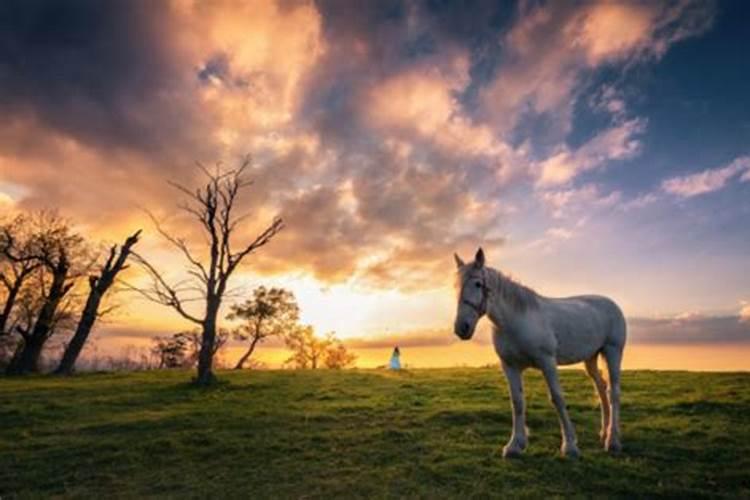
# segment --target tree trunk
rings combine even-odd
[[[51,333],[54,325],[55,317],[59,303],[72,287],[72,283],[66,284],[68,269],[67,259],[63,258],[54,268],[53,279],[50,290],[40,311],[32,330],[24,334],[24,343],[18,348],[23,349],[13,363],[8,368],[6,373],[17,375],[39,371],[39,361],[43,348]]]
[[[243,369],[245,362],[249,359],[253,352],[260,338],[255,337],[249,347],[247,351],[240,359],[236,365],[234,369],[239,370]]]
[[[90,291],[85,306],[73,337],[66,348],[60,364],[55,372],[57,374],[71,374],[78,358],[89,336],[98,315],[98,309],[102,299],[120,271],[127,267],[125,264],[131,252],[131,248],[138,242],[141,231],[139,230],[126,239],[118,254],[116,245],[111,248],[108,259],[101,269],[100,276],[93,276],[89,278]]]
[[[70,341],[65,350],[59,365],[54,374],[68,375],[72,373],[76,362],[86,342],[97,317],[98,309],[102,296],[95,285],[91,290],[86,302],[85,306],[73,337]]]
[[[199,355],[197,374],[195,381],[196,385],[210,385],[214,380],[214,375],[212,370],[213,358],[213,344],[215,339],[216,331],[215,322],[205,321],[203,328],[201,349]]]
[[[0,314],[0,336],[7,334],[10,336],[11,332],[6,332],[6,326],[16,299],[18,293],[20,289],[20,281],[17,280],[13,285],[8,291],[7,299]]]
[[[39,361],[44,345],[44,341],[39,338],[34,338],[30,337],[19,344],[16,352],[14,355],[10,365],[8,366],[7,373],[11,375],[24,375],[30,373],[35,373],[39,372]]]
[[[215,377],[212,370],[218,311],[220,306],[220,298],[216,296],[209,296],[207,300],[206,316],[203,325],[201,348],[199,354],[197,376],[194,382],[198,385],[208,385],[215,381]]]

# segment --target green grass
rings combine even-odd
[[[504,461],[500,451],[510,432],[510,413],[505,383],[499,371],[488,369],[449,369],[393,373],[381,371],[285,371],[222,373],[223,383],[206,391],[187,386],[188,372],[83,375],[73,378],[0,379],[0,498],[22,497],[252,497],[256,498],[417,497],[426,498],[516,496],[707,496],[750,497],[750,374],[721,374],[670,372],[625,372],[623,380],[623,456],[610,458],[598,445],[598,411],[590,383],[581,371],[563,371],[562,380],[584,458],[576,462],[559,458],[559,428],[539,374],[526,374],[530,446],[522,460]]]

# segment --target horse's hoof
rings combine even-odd
[[[503,458],[508,459],[514,459],[522,457],[523,450],[521,447],[515,446],[506,445],[503,449]]]
[[[570,459],[578,459],[581,455],[579,449],[575,446],[563,446],[561,449],[561,453],[563,457]]]
[[[621,444],[617,441],[610,441],[606,443],[605,444],[605,449],[609,454],[614,455],[618,455],[622,452],[622,448]]]

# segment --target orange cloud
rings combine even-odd
[[[586,60],[589,65],[595,66],[605,61],[626,57],[636,49],[645,45],[651,40],[651,35],[658,12],[654,7],[647,4],[612,2],[605,2],[592,5],[581,17],[577,30],[571,26],[575,37],[574,44],[582,47],[586,55]]]
[[[243,270],[242,282],[290,276],[312,277],[321,286],[345,285],[415,295],[421,290],[441,290],[452,277],[451,253],[474,251],[479,242],[494,248],[503,246],[510,191],[531,191],[530,200],[541,199],[555,219],[582,211],[582,205],[611,203],[615,194],[602,194],[595,187],[573,186],[579,175],[637,155],[645,120],[628,116],[624,97],[614,88],[598,92],[596,103],[613,116],[611,125],[578,148],[566,144],[581,80],[595,67],[661,56],[671,43],[704,30],[691,1],[665,5],[610,3],[522,3],[517,18],[501,38],[486,5],[471,9],[452,7],[445,17],[435,16],[419,3],[408,4],[400,17],[384,11],[381,2],[250,1],[116,3],[95,13],[75,9],[55,30],[74,45],[8,43],[13,53],[0,100],[0,205],[29,209],[58,205],[93,239],[117,241],[137,227],[146,229],[141,249],[177,278],[183,273],[140,209],[147,208],[198,249],[202,243],[197,232],[176,209],[181,197],[166,181],[198,186],[202,175],[192,162],[233,164],[242,154],[253,154],[252,185],[237,209],[254,215],[238,230],[237,239],[248,238],[277,213],[285,217],[287,228]],[[550,120],[551,146],[538,154],[529,137],[512,137],[523,118],[542,114]],[[28,23],[17,23],[7,36],[21,41],[33,38]],[[545,236],[562,240],[575,232],[557,220]],[[79,30],[96,13],[110,30]],[[147,328],[161,328],[135,315],[126,321]],[[491,39],[479,52],[467,41]]]
[[[546,113],[553,114],[561,139],[570,131],[573,107],[578,95],[578,88],[582,78],[591,70],[614,61],[635,62],[645,58],[657,58],[662,56],[670,45],[685,38],[701,34],[710,27],[713,19],[713,7],[710,3],[685,1],[673,4],[605,2],[578,4],[561,2],[535,5],[523,11],[521,18],[503,38],[501,42],[507,60],[493,81],[482,92],[482,101],[486,107],[489,118],[503,131],[511,130],[518,122],[526,107],[538,114]]]

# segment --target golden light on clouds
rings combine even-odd
[[[16,58],[0,101],[5,118],[0,126],[0,210],[58,207],[96,242],[114,243],[138,228],[145,229],[139,249],[176,280],[185,276],[177,257],[158,237],[144,209],[149,210],[169,229],[200,249],[198,234],[176,211],[181,198],[168,181],[197,187],[201,174],[194,163],[230,165],[250,153],[253,184],[237,209],[253,214],[238,231],[239,239],[251,234],[279,214],[287,228],[242,269],[231,304],[260,284],[286,286],[296,293],[305,322],[348,339],[419,337],[428,330],[440,346],[454,309],[452,253],[466,255],[483,244],[493,264],[514,273],[544,294],[598,292],[614,295],[634,317],[673,314],[696,306],[677,270],[650,269],[655,277],[649,284],[635,277],[646,266],[624,230],[630,209],[657,205],[662,195],[698,196],[750,178],[745,163],[730,163],[702,173],[679,176],[653,192],[633,194],[602,182],[600,174],[643,154],[652,122],[633,105],[632,91],[617,79],[595,83],[597,72],[658,62],[676,42],[707,32],[715,13],[709,2],[682,1],[667,4],[623,2],[485,4],[438,13],[415,1],[391,12],[379,2],[173,0],[102,9],[112,33],[86,33],[85,42],[72,48],[31,46]],[[113,317],[113,329],[165,333],[186,327],[172,312],[134,300]],[[708,296],[706,310],[728,312],[745,294]],[[600,125],[574,135],[582,108]],[[500,29],[492,22],[500,17],[509,21]],[[472,347],[458,347],[468,361]],[[678,264],[696,269],[687,257]],[[83,38],[71,31],[71,43]],[[135,270],[127,278],[139,283]]]

